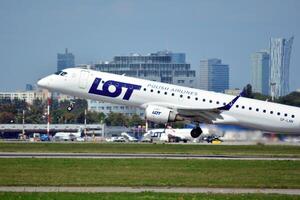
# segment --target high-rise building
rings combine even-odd
[[[159,51],[159,52],[146,55],[132,54],[128,56],[115,56],[112,62],[106,62],[94,65],[92,68],[105,72],[113,73],[118,74],[126,74],[127,76],[143,78],[144,79],[156,81],[190,87],[196,87],[195,78],[195,71],[190,69],[190,64],[185,61],[185,53],[173,53],[169,51]]]
[[[251,82],[252,88],[254,92],[263,93],[261,94],[268,95],[269,93],[269,68],[270,56],[268,52],[266,51],[260,51],[253,53],[251,56],[252,63],[251,78]]]
[[[289,93],[289,68],[291,52],[292,49],[293,37],[289,38],[291,39],[279,38],[271,38],[270,41],[270,77],[269,81],[270,87],[270,94],[276,98],[286,95]]]
[[[223,92],[227,89],[229,88],[229,66],[225,64],[222,64],[222,63],[221,59],[217,59],[216,58],[212,59],[208,59],[202,60],[200,62],[200,80],[199,85],[200,89],[211,91],[219,92]]]
[[[195,71],[190,69],[190,64],[186,62],[184,53],[173,53],[169,51],[160,51],[156,53],[152,53],[148,55],[132,54],[128,56],[115,56],[111,62],[105,62],[91,66],[91,68],[100,71],[118,74],[124,74],[127,76],[136,77],[149,80],[156,81],[173,84],[196,88],[196,75]],[[102,112],[106,113],[113,112],[118,112],[123,113],[127,115],[137,114],[142,116],[144,113],[144,111],[133,107],[121,105],[116,105],[108,103],[100,103],[96,101],[92,101],[88,101],[89,110]]]
[[[60,71],[66,68],[70,67],[74,67],[75,65],[75,56],[71,53],[69,53],[67,47],[65,50],[65,53],[62,54],[60,53],[57,54],[57,71]]]
[[[32,84],[26,84],[26,91],[32,91],[34,88]]]

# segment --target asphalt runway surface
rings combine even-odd
[[[108,192],[112,193],[115,192],[127,192],[134,193],[145,192],[149,192],[178,193],[211,193],[234,194],[245,194],[252,193],[275,194],[299,195],[300,195],[300,189],[267,189],[245,188],[197,188],[175,187],[40,187],[8,186],[0,186],[0,192],[89,192],[89,193],[93,192],[97,192],[101,193]]]
[[[144,158],[167,159],[208,159],[231,160],[300,160],[300,158],[286,157],[277,157],[255,156],[241,156],[219,155],[210,155],[188,154],[132,154],[110,153],[18,153],[14,153],[0,152],[0,158],[77,158],[84,159],[82,158],[103,159],[133,159]]]

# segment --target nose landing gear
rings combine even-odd
[[[202,133],[202,129],[198,126],[194,128],[190,131],[192,132],[190,133],[192,138],[198,138]]]

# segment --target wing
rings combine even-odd
[[[206,109],[208,108],[203,109],[199,108],[196,109],[192,108],[178,108],[177,111],[179,115],[184,117],[186,118],[190,118],[200,122],[208,123],[209,124],[213,122],[213,121],[222,120],[223,120],[223,116],[220,114],[224,111],[227,111],[231,109],[231,108],[240,97],[244,96],[244,91],[242,91],[239,95],[234,98],[234,99],[224,106],[220,107],[212,108]]]

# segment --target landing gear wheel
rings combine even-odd
[[[197,138],[201,135],[202,131],[203,130],[199,127],[195,127],[197,128],[192,129],[191,133],[191,137],[193,138]]]

